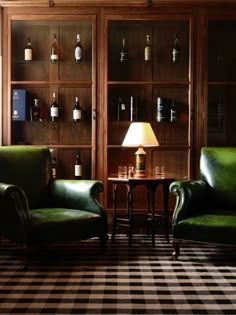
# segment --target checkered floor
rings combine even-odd
[[[135,235],[132,248],[128,248],[126,236],[118,235],[115,243],[108,243],[107,253],[103,255],[99,253],[99,246],[97,240],[90,240],[64,246],[58,245],[42,250],[34,255],[30,269],[25,271],[21,269],[21,251],[11,243],[5,241],[0,249],[0,314],[124,314],[157,314],[236,314],[236,253],[231,249],[220,249],[205,247],[201,248],[190,246],[184,248],[178,262],[170,261],[172,247],[162,238],[156,238],[156,249],[152,248],[150,239],[143,235]]]

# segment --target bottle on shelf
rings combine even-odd
[[[217,110],[217,120],[218,130],[221,131],[223,130],[223,125],[224,115],[223,111],[224,111],[223,107],[224,109],[222,98],[221,96],[218,97]]]
[[[138,102],[137,97],[133,96],[131,96],[130,99],[130,121],[137,121],[138,119]]]
[[[75,104],[73,108],[73,121],[76,122],[80,121],[82,118],[82,110],[79,102],[78,97],[76,97],[75,102]]]
[[[180,49],[179,41],[178,36],[179,35],[175,34],[174,45],[173,43],[172,54],[172,59],[173,63],[177,63],[179,59]]]
[[[74,167],[74,174],[76,179],[80,179],[82,178],[82,174],[83,168],[80,156],[80,151],[78,151],[77,154]]]
[[[57,36],[55,33],[54,36],[53,42],[51,46],[51,61],[52,63],[56,63],[58,61],[59,57],[59,49],[57,41]]]
[[[80,36],[81,35],[77,34],[77,41],[75,47],[74,53],[75,57],[75,63],[80,63],[78,62],[82,61],[83,57],[83,50],[80,40]]]
[[[122,46],[120,50],[120,62],[122,63],[126,63],[128,60],[128,51],[126,47],[126,41],[124,37],[122,40]]]
[[[157,97],[157,122],[169,121],[170,119],[170,111],[169,104],[167,100],[167,99],[161,97]]]
[[[172,100],[172,102],[170,110],[170,121],[173,122],[177,121],[177,109],[175,100]]]
[[[149,63],[151,60],[151,47],[150,36],[148,35],[146,35],[146,44],[144,50],[144,59],[145,63]]]
[[[24,59],[26,62],[31,61],[32,61],[33,57],[33,52],[31,43],[31,39],[29,38],[28,37],[28,41],[25,47],[24,52]]]
[[[52,175],[53,179],[56,179],[57,177],[57,166],[56,157],[52,157]]]
[[[41,112],[39,104],[39,99],[34,99],[34,104],[31,106],[30,111],[30,120],[33,121],[42,121],[41,114]]]
[[[126,105],[122,97],[118,97],[118,101],[117,108],[118,115],[117,117],[118,121],[125,121],[126,119]]]
[[[56,97],[56,93],[54,91],[53,94],[53,99],[52,103],[50,107],[50,113],[51,121],[53,121],[53,122],[58,120],[59,111],[58,110],[58,105]]]

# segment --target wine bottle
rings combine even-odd
[[[79,102],[78,97],[76,97],[75,102],[75,104],[73,108],[73,121],[76,122],[81,120],[82,116],[82,110]]]
[[[151,60],[151,48],[150,37],[148,34],[146,37],[146,44],[144,50],[144,59],[145,63],[149,63]]]
[[[168,121],[170,116],[169,106],[168,102],[165,98],[159,97],[157,97],[157,122],[159,122]]]
[[[126,106],[125,102],[124,102],[122,97],[118,97],[118,101],[117,108],[118,115],[117,117],[118,121],[125,121],[126,119]]]
[[[81,179],[82,177],[82,164],[80,156],[80,151],[78,151],[77,154],[74,167],[74,174],[76,179]]]
[[[170,120],[171,122],[175,122],[177,119],[177,112],[176,103],[173,99],[172,102],[170,112]]]
[[[39,103],[39,99],[34,99],[34,103],[32,107],[30,109],[30,117],[31,121],[39,121],[43,120],[41,118],[41,113]]]
[[[56,63],[58,61],[59,57],[59,50],[57,40],[57,36],[55,33],[54,36],[53,42],[51,46],[51,61],[52,63]]]
[[[222,97],[220,97],[218,98],[217,109],[217,118],[218,130],[221,131],[223,130],[223,126],[224,114],[224,108],[223,104]]]
[[[52,175],[53,179],[56,179],[57,177],[57,168],[56,157],[53,157],[52,160]]]
[[[77,42],[76,42],[74,54],[75,54],[75,62],[78,63],[81,61],[82,61],[83,57],[83,49],[81,45],[80,38],[80,36],[81,35],[77,34]]]
[[[28,61],[32,61],[32,57],[33,59],[32,55],[33,55],[32,51],[32,47],[30,38],[28,38],[28,41],[25,47],[24,52],[24,60],[28,62]]]
[[[177,63],[179,59],[180,48],[179,41],[177,33],[175,36],[172,52],[172,59],[173,63]]]
[[[122,40],[122,47],[120,51],[120,62],[122,63],[126,63],[128,60],[128,51],[126,47],[126,42],[124,37]]]
[[[131,96],[130,99],[130,121],[137,121],[138,119],[138,104],[137,97]]]
[[[51,121],[53,121],[53,122],[57,120],[58,120],[58,104],[56,99],[56,95],[54,91],[53,96],[53,101],[50,108],[50,113]]]

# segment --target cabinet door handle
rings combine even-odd
[[[195,110],[191,109],[190,116],[190,120],[193,120],[194,118],[194,111]]]
[[[92,112],[92,116],[93,120],[96,120],[96,109],[93,109]]]
[[[54,7],[55,5],[54,0],[49,0],[49,7]]]

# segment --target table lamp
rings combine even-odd
[[[136,168],[135,177],[145,177],[146,175],[145,167],[146,161],[146,152],[144,151],[144,147],[152,147],[159,146],[158,142],[151,126],[150,123],[144,122],[134,122],[130,124],[130,125],[122,144],[123,147],[138,147],[138,149],[135,154],[136,156]]]

